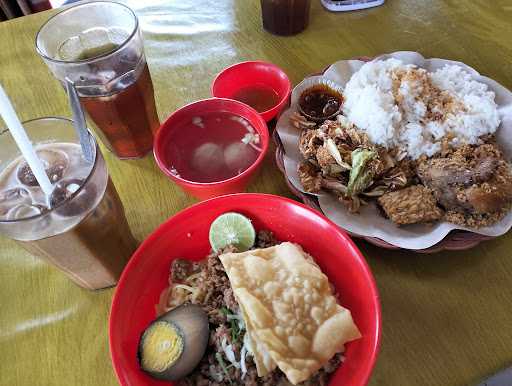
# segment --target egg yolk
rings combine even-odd
[[[183,352],[184,345],[182,336],[176,326],[164,321],[160,321],[153,324],[143,335],[143,343],[141,359],[141,363],[143,368],[149,371],[158,372],[163,372],[174,364],[180,357]]]

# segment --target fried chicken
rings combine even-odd
[[[317,193],[321,191],[322,185],[322,177],[320,172],[316,170],[315,166],[310,163],[306,161],[301,163],[298,168],[298,174],[302,185],[305,191],[311,193]]]
[[[315,158],[318,148],[322,145],[324,140],[324,136],[322,131],[317,129],[309,130],[302,131],[300,138],[299,146],[299,150],[305,159],[309,160]]]
[[[443,211],[437,206],[437,202],[432,193],[429,189],[421,185],[415,185],[393,192],[389,192],[378,198],[378,202],[387,216],[396,224],[403,225],[419,223],[432,222],[441,219],[443,215]]]
[[[499,149],[493,144],[485,144],[477,146],[464,145],[444,158],[436,158],[422,162],[418,167],[418,175],[424,185],[431,188],[440,205],[448,211],[458,212],[466,216],[491,214],[507,208],[512,202],[512,176],[510,168]]]

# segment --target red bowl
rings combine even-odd
[[[269,87],[277,93],[279,101],[275,106],[270,109],[260,113],[264,120],[268,122],[278,115],[284,108],[287,104],[291,93],[292,84],[284,71],[277,66],[271,63],[260,61],[246,61],[230,66],[217,75],[212,84],[212,93],[213,97],[231,98],[241,89],[250,86],[256,85]]]
[[[211,98],[191,103],[179,109],[169,116],[157,132],[154,143],[154,155],[159,168],[172,180],[187,192],[201,200],[223,195],[244,191],[250,180],[260,166],[268,149],[269,139],[268,127],[258,112],[247,105],[231,99]],[[172,155],[169,151],[169,142],[171,134],[180,129],[185,121],[191,121],[193,117],[206,113],[219,111],[231,113],[246,119],[253,127],[260,136],[260,146],[262,150],[256,160],[249,168],[232,178],[216,182],[206,183],[190,181],[169,172],[172,165]]]
[[[351,310],[353,317],[363,336],[361,339],[348,343],[345,352],[346,359],[334,375],[329,385],[359,386],[366,385],[375,363],[380,344],[381,316],[379,297],[373,276],[364,258],[346,233],[329,220],[306,206],[282,197],[263,194],[235,194],[216,198],[199,203],[180,212],[165,222],[145,240],[130,260],[122,275],[114,295],[109,322],[109,339],[112,362],[120,385],[173,385],[152,378],[140,370],[137,357],[138,342],[142,332],[156,316],[155,308],[161,293],[168,284],[168,275],[171,262],[178,257],[201,261],[210,251],[208,235],[211,222],[222,213],[233,211],[239,212],[251,218],[256,229],[267,229],[273,231],[279,240],[299,243],[307,252],[311,253],[340,295],[341,303]]]

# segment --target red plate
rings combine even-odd
[[[155,380],[140,370],[136,354],[140,335],[156,316],[155,307],[162,291],[167,286],[168,274],[172,260],[179,257],[194,260],[203,259],[209,252],[208,232],[211,222],[222,213],[236,211],[251,218],[256,229],[267,229],[273,231],[279,240],[296,242],[313,256],[340,295],[342,305],[350,309],[357,325],[362,332],[363,338],[347,344],[344,363],[335,374],[330,385],[358,386],[366,385],[375,363],[380,344],[381,310],[375,281],[364,258],[348,236],[333,223],[315,211],[294,201],[277,196],[261,194],[236,194],[214,198],[192,206],[171,217],[146,239],[135,253],[122,274],[113,299],[109,327],[109,337],[112,362],[121,385],[171,385],[171,383]]]

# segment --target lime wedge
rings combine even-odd
[[[239,252],[247,251],[249,249],[255,244],[255,230],[250,219],[238,213],[232,212],[228,212],[216,218],[211,224],[209,234],[209,239],[212,249],[216,252],[229,245],[235,246]]]

